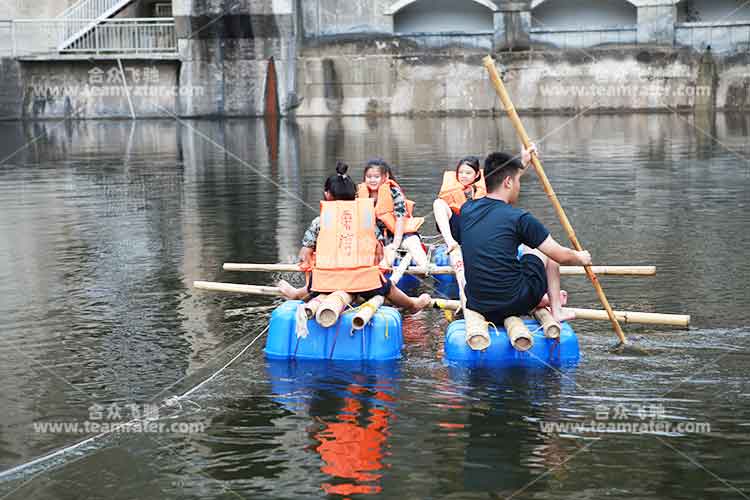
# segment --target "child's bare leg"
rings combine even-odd
[[[416,264],[418,266],[427,266],[429,262],[427,255],[425,252],[419,237],[415,235],[409,235],[403,239],[401,247],[407,250],[410,254],[412,259]]]
[[[444,240],[448,246],[448,252],[450,252],[457,244],[451,233],[450,226],[450,218],[452,217],[453,213],[447,203],[443,200],[438,198],[434,201],[433,206],[434,214],[437,225]]]
[[[306,285],[300,288],[296,288],[291,285],[285,280],[280,280],[277,285],[284,297],[290,300],[300,300],[304,299],[308,294],[309,296],[309,291]]]
[[[379,265],[384,268],[391,268],[397,255],[390,245],[383,247],[383,258]]]
[[[414,311],[418,311],[427,307],[431,304],[431,299],[429,295],[423,294],[416,298],[410,297],[407,295],[396,286],[391,286],[387,297],[390,302],[399,307]]]
[[[561,289],[560,294],[561,307],[567,306],[568,295],[567,291]],[[541,300],[537,308],[544,307],[550,307],[550,303],[548,294],[545,294]]]
[[[466,308],[466,304],[465,287],[466,283],[464,266],[462,253],[460,247],[457,247],[449,256],[451,265],[454,269],[458,287],[461,304],[464,309]]]

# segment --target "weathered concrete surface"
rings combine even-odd
[[[18,0],[16,1],[6,1],[0,2],[0,19],[18,19],[22,18],[29,19],[48,19],[53,18],[62,13],[65,9],[74,4],[78,0]]]
[[[24,62],[20,63],[23,94],[21,110],[22,118],[31,119],[69,118],[73,119],[90,118],[131,118],[131,113],[128,99],[116,61],[72,61],[68,62]],[[173,115],[177,112],[177,100],[182,89],[177,85],[178,62],[139,61],[123,61],[128,87],[136,117],[161,117]]]
[[[750,110],[750,54],[738,54],[730,58],[722,59],[718,59],[717,70],[718,75],[716,93],[716,108],[732,111]]]
[[[186,116],[250,116],[263,114],[266,76],[269,59],[273,56],[279,78],[278,96],[284,111],[295,100],[290,96],[294,89],[287,66],[295,63],[296,21],[292,0],[259,0],[247,1],[225,0],[175,0],[173,4],[180,57],[182,62],[179,80],[182,86],[203,87],[202,94],[180,100],[180,114]]]
[[[517,1],[504,0],[497,3],[500,10],[494,14],[494,44],[495,50],[524,50],[530,48],[530,29],[532,25],[531,3],[530,0]]]
[[[301,22],[302,36],[308,38],[330,35],[350,33],[393,33],[393,16],[385,15],[387,8],[392,4],[394,0],[306,0],[300,2],[302,24]]]
[[[661,2],[654,1],[651,5],[642,5],[638,7],[637,21],[638,21],[637,38],[639,44],[650,44],[666,46],[670,46],[674,45],[675,32],[675,23],[677,20],[677,8],[671,0],[665,0]]]
[[[611,112],[691,110],[700,98],[714,100],[719,108],[738,109],[749,105],[750,59],[726,60],[718,65],[715,91],[709,84],[699,85],[700,54],[687,50],[660,49],[652,47],[647,50],[601,50],[590,52],[516,52],[495,54],[505,69],[506,84],[519,110],[531,112]],[[481,63],[484,53],[459,48],[428,52],[404,45],[404,40],[383,38],[373,42],[346,40],[304,49],[301,54],[298,75],[302,104],[297,111],[297,115],[436,114],[487,113],[500,111],[499,104]]]
[[[16,60],[8,58],[0,58],[0,119],[17,119],[21,117],[22,103],[23,99],[22,82],[20,65]]]

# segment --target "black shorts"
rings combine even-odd
[[[383,297],[387,297],[391,289],[392,285],[391,281],[382,277],[380,278],[383,283],[380,288],[373,290],[363,292],[359,292],[358,295],[365,300],[368,300],[378,295],[382,295]]]
[[[482,313],[487,320],[495,324],[498,328],[502,327],[504,319],[511,316],[516,316],[527,315],[536,307],[547,292],[548,285],[545,266],[541,259],[535,255],[531,254],[524,254],[520,259],[522,266],[521,271],[523,275],[523,282],[521,290],[514,303],[501,310],[490,311]]]
[[[389,294],[392,285],[391,281],[381,276],[381,287],[373,290],[359,292],[352,295],[358,295],[365,300],[369,300],[375,296],[380,295],[385,297]],[[321,294],[321,292],[312,291],[312,273],[308,274],[307,286],[309,293],[311,299]]]

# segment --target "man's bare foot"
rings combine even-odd
[[[550,303],[548,294],[545,294],[536,308],[545,307],[550,308]],[[568,297],[568,292],[564,290],[561,290],[560,293],[561,306],[567,305]]]
[[[412,312],[416,312],[431,306],[432,302],[431,297],[427,294],[421,294],[420,296],[412,300],[413,304],[410,309]]]
[[[292,286],[285,280],[280,280],[277,284],[277,286],[280,290],[284,297],[290,300],[295,300],[299,298],[299,294],[297,289]]]
[[[566,308],[562,308],[558,311],[551,311],[553,316],[558,323],[565,321],[569,321],[574,320],[576,316],[575,312]]]

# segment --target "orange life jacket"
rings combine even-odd
[[[375,220],[374,209],[371,202],[365,199],[351,201],[321,201],[320,230],[316,244],[315,263],[312,272],[313,292],[331,292],[339,290],[353,293],[378,289],[382,284],[380,271],[375,261],[375,254],[378,243],[375,234]]]
[[[475,187],[474,200],[486,196],[486,186],[482,169],[480,171],[480,178],[474,183],[466,187],[458,181],[456,171],[448,171],[444,172],[443,180],[440,192],[438,197],[446,202],[453,212],[458,214],[462,206],[467,200],[464,191],[473,185]]]
[[[375,204],[375,211],[376,217],[384,223],[386,227],[391,233],[395,233],[396,221],[393,199],[390,188],[392,186],[403,192],[399,185],[394,180],[388,180],[379,187]],[[404,229],[404,234],[414,233],[418,232],[424,222],[424,217],[413,217],[414,202],[405,198],[405,202],[407,214],[405,218]],[[360,183],[358,187],[358,198],[369,198],[369,187],[364,183]]]

